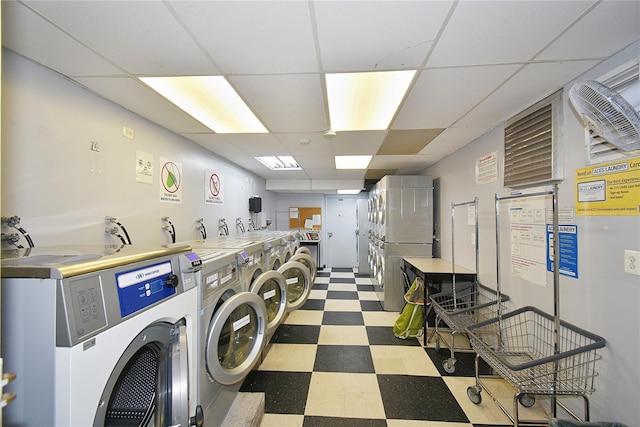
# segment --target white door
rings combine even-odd
[[[357,251],[356,247],[357,237],[356,231],[357,227],[357,222],[356,197],[339,196],[335,197],[331,196],[326,196],[326,203],[327,208],[325,224],[326,232],[325,253],[326,254],[328,267],[341,267],[352,268],[357,266]]]

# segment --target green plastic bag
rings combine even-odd
[[[415,296],[422,295],[424,284],[419,278],[416,278],[406,294],[405,295],[406,304],[394,325],[394,335],[399,338],[403,339],[422,336],[424,332],[423,325],[423,305],[412,302],[411,300],[415,300]]]

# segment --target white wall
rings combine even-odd
[[[170,242],[170,236],[162,229],[162,217],[169,216],[175,226],[178,241],[199,238],[195,220],[202,217],[209,237],[218,234],[218,218],[225,218],[231,233],[235,235],[235,218],[241,217],[246,228],[249,218],[248,199],[255,194],[262,197],[264,211],[271,219],[275,212],[275,195],[265,190],[265,180],[212,154],[203,148],[104,99],[97,96],[68,80],[5,49],[3,53],[2,88],[2,216],[21,216],[21,225],[29,232],[37,246],[61,244],[92,244],[119,243],[118,238],[105,235],[105,216],[116,216],[126,228],[134,244],[157,245]],[[182,204],[160,203],[159,171],[160,156],[182,165]],[[204,200],[204,171],[214,171],[223,177],[224,205],[205,205]],[[153,154],[156,172],[151,185],[137,182],[135,175],[136,149]],[[135,129],[135,140],[124,138],[122,131],[123,126]],[[90,151],[91,140],[100,143],[100,152]],[[16,231],[3,227],[3,232]]]
[[[615,420],[636,427],[640,418],[640,361],[640,278],[623,272],[623,253],[625,249],[640,250],[640,217],[603,216],[574,216],[578,231],[578,279],[560,276],[560,317],[566,321],[603,337],[607,340],[606,348],[600,352],[602,359],[595,365],[599,374],[595,382],[596,391],[590,398],[592,420]],[[440,178],[442,257],[451,259],[450,203],[467,201],[479,196],[480,280],[488,286],[496,287],[496,254],[494,201],[495,193],[502,195],[509,194],[502,186],[502,174],[496,183],[475,185],[475,161],[485,155],[497,151],[502,165],[503,153],[503,126],[500,125],[472,143],[424,171],[425,175]],[[564,121],[562,142],[564,153],[564,180],[559,189],[559,208],[574,208],[575,170],[586,166],[583,124],[567,101],[571,83],[564,88]],[[548,274],[546,288],[515,278],[510,272],[508,234],[506,244],[501,245],[501,275],[502,291],[512,297],[511,308],[532,305],[553,314],[552,274]],[[628,60],[639,57],[640,41],[586,73],[579,79],[596,78]],[[473,251],[458,245],[456,237],[456,263],[473,267]],[[501,218],[501,233],[506,233]]]

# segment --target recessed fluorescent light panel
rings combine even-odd
[[[331,128],[335,131],[382,130],[387,129],[401,102],[416,72],[415,70],[399,71],[326,74],[326,81]]]
[[[341,189],[337,190],[337,194],[341,194],[350,195],[358,194],[362,191],[359,189],[348,189],[340,190]]]
[[[139,79],[200,122],[217,133],[268,133],[267,129],[253,113],[223,76],[179,76],[177,77],[145,77]]]
[[[336,169],[366,169],[372,157],[371,155],[365,155],[361,156],[335,156]]]
[[[254,157],[259,161],[268,168],[272,170],[301,170],[301,168],[294,158],[291,156],[265,156],[263,157]]]

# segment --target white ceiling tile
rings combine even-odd
[[[416,83],[393,124],[391,129],[424,129],[445,128],[451,125],[485,97],[497,88],[518,69],[519,65],[504,65],[500,66],[467,67],[427,70],[422,71]]]
[[[463,1],[458,4],[427,64],[429,67],[483,64],[496,64],[528,61],[573,21],[578,15],[586,10],[592,3],[583,1]]]
[[[338,170],[336,171],[336,175],[337,179],[343,180],[347,180],[364,179],[367,170],[363,169],[364,170],[349,170],[341,169],[343,170]]]
[[[52,25],[23,4],[12,1],[2,2],[2,45],[67,76],[106,75],[126,75],[123,71],[90,50],[64,32]]]
[[[55,24],[64,28],[66,32],[109,60],[118,64],[129,73],[156,75],[216,74],[218,71],[175,19],[162,2],[148,1],[29,1],[28,4]]]
[[[257,76],[230,76],[231,81],[254,112],[271,132],[319,132],[328,129],[320,76],[313,74],[309,75],[279,75]]]
[[[419,154],[433,156],[437,159],[452,153],[476,139],[490,130],[491,128],[486,127],[474,128],[452,128],[447,129],[424,148]]]
[[[355,131],[351,132],[338,132],[335,138],[326,139],[332,146],[334,155],[372,155],[376,153],[386,136],[387,131]]]
[[[617,52],[640,38],[640,1],[605,1],[600,3],[586,16],[564,34],[540,55],[535,60],[579,59],[586,58],[608,57],[613,52]],[[608,30],[607,26],[614,26]]]
[[[556,62],[531,64],[527,66],[482,103],[455,125],[462,127],[485,127],[497,124],[517,114],[539,100],[563,87],[565,83],[571,81],[590,68],[596,65],[598,60],[588,61]]]
[[[177,133],[212,132],[208,128],[155,92],[150,89],[134,78],[79,77],[74,80],[97,94],[118,104],[133,112]]]
[[[288,155],[290,154],[281,144],[275,135],[269,134],[225,134],[224,137],[226,141],[241,148],[243,152],[250,156]]]
[[[295,158],[299,165],[305,170],[310,169],[319,169],[323,168],[328,169],[335,169],[335,160],[333,156],[312,156],[296,155]]]
[[[226,141],[223,136],[214,133],[204,134],[193,134],[187,133],[182,136],[195,142],[208,150],[225,158],[231,160],[232,158],[237,160],[238,158],[243,157],[255,161],[252,156],[247,156],[241,149],[239,145],[232,144]]]
[[[239,74],[315,72],[318,68],[308,3],[300,1],[279,1],[275,2],[253,1],[173,1],[171,5],[206,50],[225,73]]]
[[[422,65],[450,8],[452,1],[428,2],[424,1],[418,2],[378,1],[374,2],[356,1],[314,2],[320,51],[323,69],[329,71],[379,70],[416,68]]]
[[[333,156],[333,147],[330,139],[324,138],[322,132],[318,132],[314,133],[298,133],[276,134],[276,135],[286,149],[294,156],[300,155],[309,156],[328,155]],[[302,144],[300,140],[309,140],[309,143]]]

